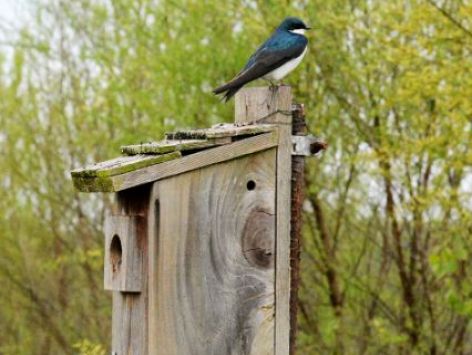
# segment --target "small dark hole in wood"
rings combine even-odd
[[[251,180],[250,179],[247,183],[247,190],[251,191],[255,189],[256,185],[255,181]]]
[[[112,272],[114,273],[118,271],[121,265],[122,261],[122,246],[121,241],[118,235],[115,234],[112,239],[110,246],[110,256],[112,267]]]

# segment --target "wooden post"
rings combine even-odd
[[[304,179],[305,157],[298,155],[292,155],[291,202],[291,225],[290,260],[291,272],[290,311],[290,355],[295,354],[296,350],[297,317],[298,303],[299,276],[300,266],[300,247],[302,220],[302,208],[304,197]],[[307,129],[305,119],[304,105],[298,104],[293,105],[293,118],[292,135],[307,135]]]
[[[290,308],[289,304],[290,300],[290,225],[291,211],[290,207],[291,173],[291,133],[292,115],[291,111],[292,99],[291,88],[286,86],[271,88],[266,87],[258,88],[249,88],[241,90],[236,96],[235,117],[235,123],[242,123],[262,120],[266,123],[271,123],[279,125],[278,134],[277,163],[276,173],[277,177],[276,210],[276,258],[275,303],[276,307],[275,316],[275,355],[288,355],[290,350]]]

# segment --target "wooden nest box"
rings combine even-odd
[[[293,126],[304,137],[293,137],[292,132],[292,117],[304,118],[300,106],[293,106],[290,86],[275,88],[251,88],[243,90],[236,96],[235,124],[218,125],[206,130],[183,131],[167,134],[165,141],[122,147],[124,156],[71,172],[77,190],[88,192],[115,192],[116,202],[105,222],[105,289],[113,291],[112,354],[206,355],[243,354],[290,354],[295,329],[296,291],[298,276],[298,233],[300,228],[301,188],[303,181],[303,155],[310,155],[323,148],[323,144],[306,135],[303,124]],[[258,124],[247,124],[257,120]]]

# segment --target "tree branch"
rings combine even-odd
[[[472,37],[472,31],[463,26],[462,24],[449,13],[443,8],[439,6],[432,0],[427,0],[427,2],[431,5],[437,10],[453,24],[464,32],[470,37]]]

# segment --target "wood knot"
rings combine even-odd
[[[254,209],[251,213],[246,221],[243,232],[242,243],[243,253],[246,259],[252,266],[266,269],[272,267],[274,258],[274,241],[275,237],[274,233],[275,221],[275,216],[267,211]]]

